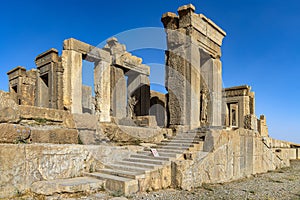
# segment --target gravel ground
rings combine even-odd
[[[169,189],[146,193],[140,193],[130,197],[125,198],[123,197],[114,197],[110,194],[103,192],[87,196],[76,195],[72,197],[72,196],[59,195],[45,198],[40,198],[25,196],[16,199],[28,199],[55,200],[59,199],[74,200],[78,199],[93,200],[112,200],[110,199],[119,200],[129,199],[136,200],[199,200],[203,199],[208,200],[214,199],[227,200],[249,200],[253,199],[258,200],[300,200],[300,161],[291,161],[291,167],[278,170],[264,174],[257,175],[250,178],[240,180],[229,183],[221,184],[205,184],[202,188],[197,188],[192,191],[188,191]]]
[[[149,200],[181,200],[220,199],[229,200],[233,199],[238,200],[252,199],[261,200],[271,200],[275,199],[282,200],[286,200],[291,199],[296,200],[300,200],[300,161],[291,161],[291,167],[274,171],[264,174],[257,175],[250,178],[223,184],[216,184],[204,185],[203,187],[195,189],[192,191],[184,191],[168,189],[168,190],[153,192],[149,193],[139,194],[131,199],[138,200],[142,199]]]

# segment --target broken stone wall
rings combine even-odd
[[[204,158],[200,151],[193,160],[187,160],[177,161],[173,163],[173,180],[174,186],[184,189],[189,189],[201,186],[204,183],[219,183],[231,181],[250,176],[253,174],[262,173],[279,168],[289,166],[289,159],[293,159],[295,156],[296,149],[291,149],[292,153],[288,152],[282,153],[280,156],[274,153],[273,149],[264,144],[261,137],[259,136],[253,131],[243,129],[239,129],[235,131],[212,131],[207,137],[204,146],[204,151],[212,151]],[[211,142],[207,142],[208,139]]]
[[[113,147],[101,145],[97,146],[79,145],[59,145],[37,144],[28,145],[24,144],[15,145],[11,144],[0,144],[0,198],[4,198],[18,195],[18,194],[23,193],[29,190],[31,186],[31,184],[37,181],[76,177],[83,175],[83,172],[91,172],[96,169],[101,169],[105,165],[129,157],[131,152],[124,147]]]

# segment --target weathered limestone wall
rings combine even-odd
[[[27,72],[25,68],[19,66],[6,73],[8,74],[9,82],[9,89],[10,95],[17,104],[22,105],[34,105],[35,103],[36,85],[36,81],[37,71],[33,69],[28,71]]]
[[[19,143],[43,143],[64,144],[78,144],[78,131],[75,129],[70,129],[50,126],[45,125],[41,126],[41,123],[33,120],[31,122],[31,126],[27,125],[14,124],[0,123],[0,143],[10,143],[14,144]],[[32,125],[35,122],[35,126]]]
[[[122,118],[126,117],[127,113],[126,111],[127,103],[127,84],[124,73],[123,69],[112,66],[111,69],[111,85],[110,83],[111,89],[110,88],[111,96],[111,114],[113,117]]]
[[[268,131],[268,129],[266,121],[266,117],[263,115],[261,115],[258,121],[258,130],[262,137],[263,136],[267,137],[269,136]]]
[[[90,172],[104,167],[104,165],[129,157],[132,151],[129,150],[124,147],[115,147],[100,145],[96,146],[80,145],[58,145],[36,144],[26,145],[0,144],[0,198],[4,198],[16,195],[20,192],[22,193],[30,189],[31,184],[37,181],[58,179],[63,178],[70,178],[83,175],[83,172]]]
[[[218,126],[222,126],[222,65],[220,60],[222,40],[226,36],[225,32],[210,20],[203,15],[195,13],[195,7],[190,4],[178,8],[178,16],[174,13],[169,12],[164,14],[161,19],[166,30],[168,50],[166,52],[166,87],[168,91],[168,98],[169,126],[174,128],[193,129],[201,125]],[[200,106],[201,98],[201,90],[208,89],[209,102]],[[201,88],[201,81],[204,82],[207,88]],[[200,124],[200,114],[204,116],[202,121]]]
[[[57,109],[63,109],[63,84],[62,86],[63,79],[62,75],[63,71],[61,63],[61,59],[58,55],[58,50],[53,48],[45,52],[44,52],[36,57],[35,62],[37,66],[36,83],[36,95],[32,97],[35,98],[35,106],[50,108]]]
[[[77,97],[82,97],[82,92],[81,88],[82,84],[82,54],[73,50],[63,50],[62,55],[62,65],[64,69],[63,80],[63,100],[65,109],[69,110],[73,113],[82,113],[82,99]]]
[[[44,120],[56,122],[61,124],[61,126],[67,128],[71,128],[69,129],[75,128],[75,124],[72,116],[68,111],[52,109],[47,108],[43,108],[31,106],[19,106],[18,108],[19,110],[20,118],[25,119],[44,119]]]
[[[274,153],[273,149],[269,148],[263,143],[262,138],[253,131],[243,129],[239,129],[235,131],[213,131],[208,135],[204,144],[204,151],[213,151],[204,157],[202,152],[198,152],[193,160],[183,160],[174,162],[172,172],[174,186],[184,189],[188,189],[201,186],[202,183],[218,183],[230,181],[249,176],[253,174],[262,173],[279,168],[289,166],[289,160],[294,158],[296,154],[288,152],[283,153],[279,156]],[[296,152],[296,150],[291,150],[292,152]]]
[[[110,97],[111,97],[110,92],[110,83],[111,67],[109,62],[104,61],[94,62],[94,76],[95,96],[96,101],[95,104],[95,114],[100,116],[99,117],[100,122],[109,122],[111,121],[110,114],[110,107],[111,109],[110,102],[111,102]]]
[[[151,97],[150,102],[150,115],[155,116],[157,123],[158,126],[162,127],[166,127],[167,125],[167,121],[166,102],[166,94],[161,93],[154,91],[151,90],[150,93]]]
[[[92,87],[84,85],[82,85],[82,112],[85,113],[94,114],[94,109],[92,93]]]

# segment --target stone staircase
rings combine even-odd
[[[147,147],[143,150],[131,155],[129,158],[121,160],[112,164],[106,165],[104,169],[99,169],[94,172],[84,174],[83,180],[90,181],[95,185],[95,180],[103,181],[101,187],[109,191],[121,193],[125,195],[133,194],[139,191],[148,191],[167,188],[172,185],[171,166],[171,162],[177,159],[187,159],[184,157],[194,151],[202,151],[205,137],[205,131],[198,129],[193,131],[178,134],[175,136],[153,146],[149,148]],[[156,149],[160,157],[154,157],[151,152],[150,148]],[[44,182],[45,185],[48,182]],[[92,186],[87,188],[93,188]]]

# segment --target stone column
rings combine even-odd
[[[111,77],[110,71],[110,67],[111,69],[110,63],[101,60],[95,62],[94,73],[94,77],[95,97],[95,111],[96,115],[99,115],[99,118],[100,122],[111,122],[110,113],[110,75]]]
[[[82,89],[81,91],[82,85],[82,54],[73,50],[63,50],[62,55],[62,64],[64,69],[63,80],[63,86],[64,84],[63,93],[63,100],[64,108],[69,110],[73,113],[82,113]]]
[[[128,96],[135,96],[137,102],[135,106],[136,115],[139,116],[144,116],[149,115],[150,103],[150,81],[148,76],[143,74],[133,73],[128,75],[128,89],[127,87]]]
[[[221,62],[219,58],[213,59],[215,58],[210,58],[206,60],[202,63],[201,61],[201,73],[204,80],[207,85],[210,92],[210,104],[209,102],[210,107],[208,115],[209,120],[208,121],[211,127],[212,126],[222,126],[222,66]]]
[[[127,85],[123,69],[112,66],[111,69],[111,92],[110,90],[111,96],[111,106],[112,116],[119,118],[123,118],[126,117],[127,93]]]

